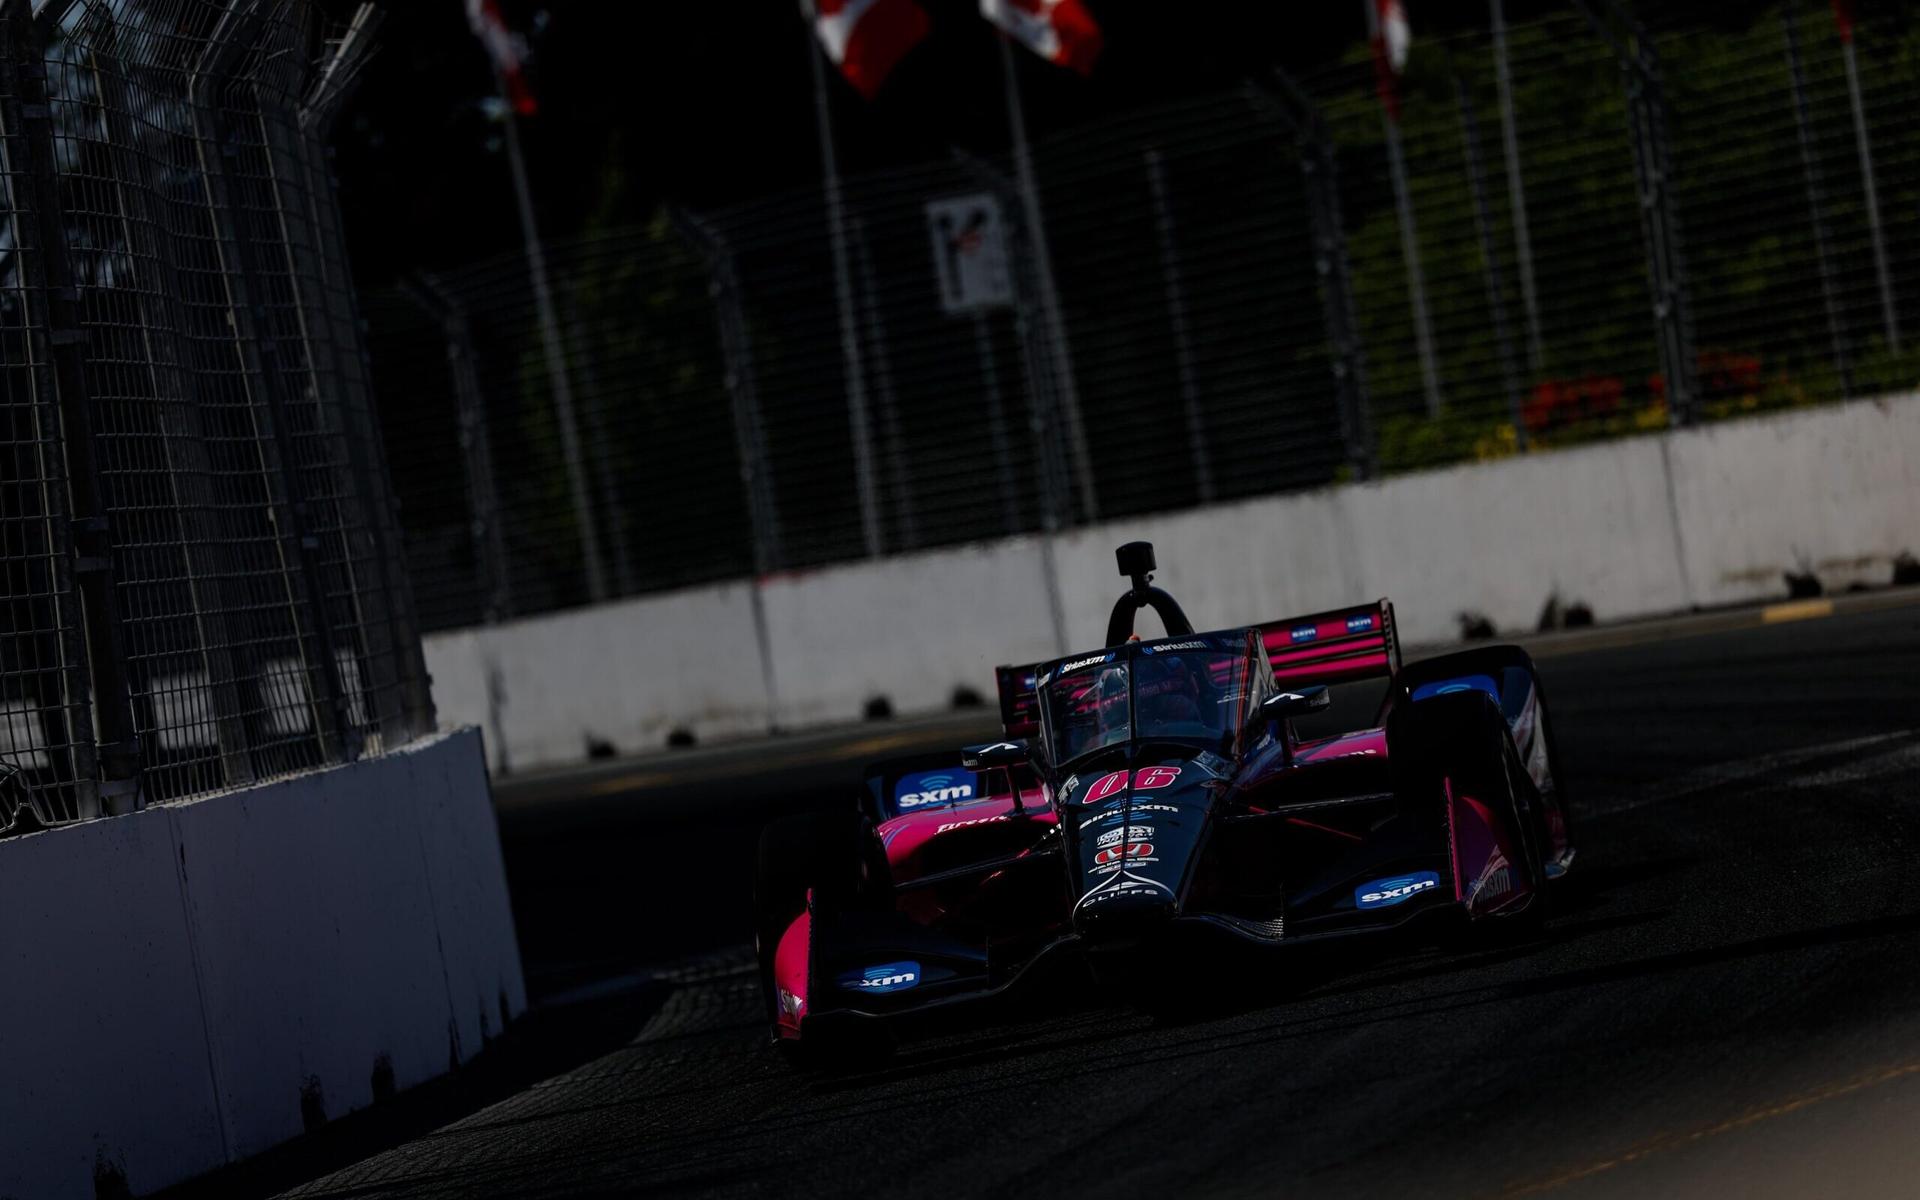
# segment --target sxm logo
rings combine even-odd
[[[842,974],[836,980],[839,987],[846,990],[871,993],[887,993],[914,988],[921,980],[921,968],[917,962],[905,961],[878,965]]]
[[[1376,880],[1362,885],[1355,890],[1356,908],[1367,909],[1396,905],[1422,893],[1439,888],[1439,877],[1435,872],[1427,871]]]
[[[896,796],[896,806],[901,812],[934,805],[950,804],[973,799],[975,795],[975,779],[971,772],[952,773],[927,773],[908,776],[900,780]]]

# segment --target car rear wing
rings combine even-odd
[[[1402,664],[1391,602],[1383,598],[1367,606],[1335,610],[1264,623],[1258,627],[1278,685],[1289,688],[1319,684],[1335,684],[1398,674]]]
[[[1256,626],[1278,683],[1284,687],[1332,684],[1396,675],[1402,666],[1392,603],[1384,598],[1371,604],[1269,622]],[[1036,678],[1041,663],[995,668],[1003,736],[1010,738],[1030,737],[1039,731],[1039,717]]]

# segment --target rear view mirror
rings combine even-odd
[[[981,771],[1025,765],[1030,761],[1028,745],[1023,739],[1005,741],[969,746],[962,749],[962,765],[969,770]]]
[[[1290,718],[1326,710],[1331,704],[1331,693],[1325,685],[1316,685],[1295,691],[1281,691],[1267,697],[1261,702],[1258,711],[1258,719],[1264,721]]]

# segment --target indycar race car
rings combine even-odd
[[[785,819],[762,835],[756,891],[759,967],[775,1041],[798,1052],[867,1039],[1010,990],[1047,961],[1078,957],[1094,977],[1134,980],[1129,997],[1200,987],[1219,973],[1176,970],[1195,953],[1274,951],[1434,922],[1481,928],[1537,924],[1550,880],[1566,872],[1574,857],[1544,695],[1529,655],[1513,645],[1479,648],[1402,666],[1390,602],[1199,634],[1170,595],[1151,585],[1152,546],[1133,542],[1118,552],[1131,586],[1115,604],[1102,647],[1041,664],[998,669],[1004,739],[937,759],[890,762],[870,770],[857,809]],[[1332,687],[1385,679],[1385,695],[1367,728],[1303,736],[1301,726],[1329,708]],[[1142,642],[1133,633],[1135,614],[1151,606],[1167,636]]]

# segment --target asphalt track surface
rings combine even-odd
[[[502,830],[531,984],[559,1025],[591,1010],[619,1033],[605,1052],[452,1123],[293,1189],[299,1197],[532,1197],[629,1194],[1394,1196],[1920,1195],[1920,807],[1920,607],[1904,606],[1557,656],[1542,663],[1575,807],[1579,856],[1543,938],[1520,946],[1427,947],[1315,966],[1219,1015],[1159,1025],[1112,994],[1047,993],[1028,1002],[1031,1016],[907,1045],[885,1068],[844,1077],[799,1076],[766,1046],[744,941],[753,833],[767,816],[832,799],[846,770],[818,763],[854,740],[882,752],[953,734],[952,723],[671,759],[591,777],[500,789]],[[625,989],[628,971],[653,964],[650,987]]]

